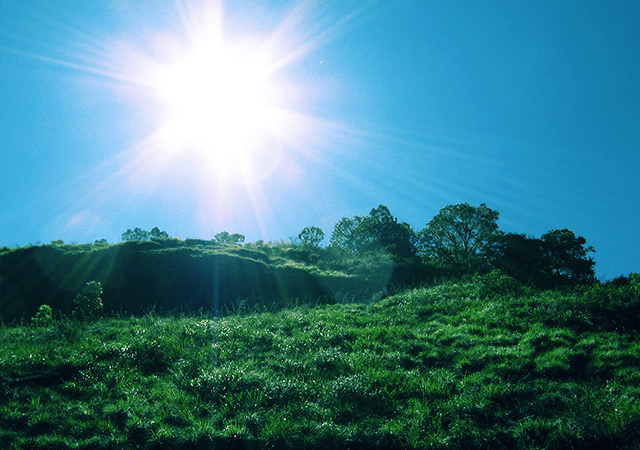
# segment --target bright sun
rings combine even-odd
[[[177,141],[184,140],[199,144],[218,154],[236,151],[240,151],[246,139],[260,131],[265,131],[268,124],[267,83],[266,67],[255,57],[241,57],[229,54],[222,48],[206,48],[195,50],[179,58],[169,66],[159,70],[156,87],[158,96],[166,108],[167,120],[166,126]]]
[[[152,176],[173,168],[189,170],[200,179],[223,184],[254,184],[283,169],[295,174],[296,166],[291,156],[295,153],[314,154],[314,147],[336,126],[306,112],[311,100],[326,93],[315,85],[300,82],[298,70],[290,70],[301,59],[330,39],[342,28],[337,26],[311,34],[301,40],[299,28],[313,9],[303,2],[293,8],[290,15],[267,34],[242,33],[243,27],[240,22],[229,21],[224,14],[222,0],[177,0],[175,4],[178,22],[161,31],[145,34],[143,51],[135,44],[114,45],[112,59],[117,70],[105,72],[107,76],[123,81],[125,86],[135,88],[122,92],[143,108],[153,123],[154,131],[136,147],[136,156],[130,170],[141,172],[145,167]],[[351,15],[337,21],[341,27],[351,19]],[[317,66],[313,63],[302,70],[313,70]]]
[[[146,84],[151,88],[162,110],[160,114],[162,119],[158,132],[165,144],[173,153],[185,150],[194,151],[208,166],[216,168],[216,176],[227,181],[237,181],[244,183],[263,176],[277,163],[280,147],[277,143],[285,129],[288,114],[277,106],[279,89],[274,80],[275,64],[266,44],[246,41],[240,44],[230,44],[223,39],[220,33],[193,33],[189,36],[191,45],[172,49],[172,57],[163,63],[156,62],[148,72]]]

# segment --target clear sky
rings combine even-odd
[[[281,240],[297,235],[306,226],[320,226],[328,235],[339,218],[365,215],[380,203],[418,232],[446,204],[484,203],[500,212],[501,230],[538,236],[552,229],[568,227],[596,248],[597,277],[607,279],[640,270],[640,4],[636,1],[378,1],[228,1],[180,0],[160,2],[133,0],[0,0],[0,247],[56,240],[85,243],[103,238],[117,243],[126,229],[158,227],[176,237],[210,239],[220,231],[245,234],[247,242]]]

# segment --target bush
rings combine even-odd
[[[75,308],[72,315],[80,319],[88,319],[97,316],[102,311],[103,305],[100,295],[102,294],[103,290],[100,282],[92,281],[87,283],[82,292],[78,294],[74,300]]]
[[[582,302],[592,318],[605,329],[610,331],[635,332],[640,328],[637,322],[640,312],[640,275],[633,273],[626,277],[620,277],[605,284],[597,284],[583,288]]]
[[[524,294],[524,287],[520,282],[498,270],[495,270],[478,278],[482,281],[481,294],[486,296],[497,295],[513,295],[518,296]]]
[[[45,326],[51,323],[53,319],[53,315],[52,308],[48,305],[44,304],[40,306],[40,307],[35,315],[32,319],[32,324],[35,326]]]

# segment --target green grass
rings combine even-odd
[[[368,305],[349,304],[301,307],[269,313],[244,313],[220,318],[147,316],[80,322],[68,319],[37,327],[6,327],[0,330],[0,443],[11,449],[114,448],[152,448],[352,449],[369,448],[428,449],[634,449],[640,447],[640,340],[637,333],[618,328],[615,314],[598,317],[600,297],[588,292],[535,292],[487,278],[407,291]],[[638,298],[630,298],[620,305],[634,308]]]

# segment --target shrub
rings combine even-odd
[[[100,297],[103,291],[102,287],[100,282],[92,281],[87,283],[82,292],[78,294],[74,300],[75,306],[73,313],[74,317],[81,319],[88,319],[96,316],[99,314],[103,307],[102,299]]]
[[[52,308],[48,305],[44,304],[40,306],[40,307],[35,315],[32,319],[32,324],[35,326],[45,326],[51,323],[53,319],[53,315]]]
[[[522,295],[524,291],[524,288],[522,284],[513,278],[505,274],[499,270],[495,270],[478,278],[482,282],[482,286],[480,290],[481,295],[487,296],[496,295]]]
[[[605,284],[596,284],[583,288],[582,303],[593,319],[606,330],[616,330],[626,332],[636,332],[639,328],[636,320],[640,314],[640,275],[633,273],[626,277],[620,277]]]

